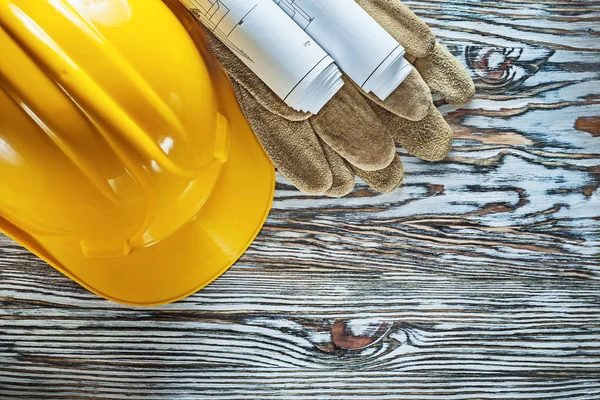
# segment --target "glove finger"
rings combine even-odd
[[[400,117],[413,121],[418,121],[425,117],[433,103],[431,92],[429,88],[417,70],[413,69],[406,79],[385,101],[381,101],[377,96],[372,93],[366,93],[367,97],[378,105]]]
[[[437,93],[444,97],[449,103],[458,107],[462,106],[471,101],[475,94],[475,85],[468,72],[462,64],[440,43],[436,43],[434,50],[430,55],[424,58],[417,59],[414,64],[418,71],[434,93]]]
[[[275,166],[292,184],[305,193],[314,194],[322,193],[330,189],[333,183],[332,172],[317,136],[308,121],[290,121],[277,115],[269,113],[245,88],[236,82],[231,82],[243,111],[265,151]]]
[[[321,141],[321,146],[331,168],[333,180],[331,187],[324,193],[328,196],[338,198],[343,197],[350,193],[353,189],[355,185],[355,174],[349,163],[345,160],[328,145],[325,142]]]
[[[291,121],[302,121],[310,118],[311,114],[297,111],[290,107],[284,102],[253,72],[226,46],[209,30],[204,28],[205,35],[212,52],[229,74],[231,78],[237,82],[247,90],[259,103],[263,107],[271,113],[282,117]]]
[[[400,118],[384,109],[374,105],[373,106],[377,113],[390,129],[391,134],[397,142],[411,154],[418,158],[428,161],[439,161],[445,158],[451,149],[453,138],[453,131],[436,107],[432,106],[427,116],[420,121],[415,122]]]
[[[397,0],[354,0],[369,14],[404,47],[408,53],[420,58],[425,57],[433,51],[436,40],[434,34],[426,23],[424,22],[406,6]]]
[[[377,171],[365,171],[353,166],[353,169],[357,175],[374,190],[381,193],[390,193],[396,189],[403,183],[404,173],[403,165],[398,154],[396,154],[391,164],[384,169]]]
[[[345,85],[323,109],[309,120],[318,136],[341,156],[352,164],[362,169],[370,171],[383,169],[391,163],[396,152],[395,145],[390,133],[372,109],[362,93],[344,77]]]

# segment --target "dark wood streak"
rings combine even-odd
[[[591,133],[594,136],[600,136],[600,116],[598,117],[581,117],[577,119],[575,126],[576,129],[582,131]]]
[[[526,0],[412,0],[407,3],[422,16],[471,72],[479,89],[475,101],[459,111],[438,100],[457,137],[452,154],[443,163],[425,163],[402,153],[407,173],[405,186],[391,195],[377,195],[360,182],[352,195],[340,200],[301,195],[279,176],[273,211],[256,242],[233,268],[205,290],[181,302],[160,308],[132,309],[101,300],[58,273],[6,237],[0,236],[0,399],[246,399],[250,398],[433,399],[600,399],[600,17],[598,1]]]

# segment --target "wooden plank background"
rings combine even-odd
[[[391,195],[376,195],[362,185],[348,198],[337,200],[300,195],[279,176],[274,209],[261,235],[240,262],[206,290],[179,303],[156,309],[136,310],[116,305],[91,295],[6,238],[0,237],[0,399],[186,399],[190,398],[491,399],[600,399],[600,2],[593,0],[504,0],[415,0],[407,2],[471,70],[478,86],[478,98],[459,112],[441,104],[458,136],[450,158],[434,165],[405,156],[406,186]]]

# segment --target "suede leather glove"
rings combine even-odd
[[[345,85],[317,115],[295,111],[288,106],[224,45],[209,30],[205,32],[212,51],[227,71],[243,111],[260,142],[278,170],[295,186],[303,192],[311,194],[323,193],[332,197],[342,197],[353,190],[356,174],[378,192],[387,193],[401,185],[404,174],[403,166],[396,151],[396,142],[417,158],[429,161],[437,161],[445,158],[450,150],[453,138],[452,130],[433,104],[431,93],[440,93],[450,104],[463,105],[474,96],[474,85],[466,70],[436,39],[430,28],[398,0],[354,0],[364,9],[406,49],[408,60],[414,63],[415,68],[395,92],[384,101],[364,92],[345,76]]]

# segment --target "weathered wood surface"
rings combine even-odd
[[[4,237],[0,238],[0,399],[114,399],[261,398],[480,399],[485,398],[600,399],[600,19],[599,1],[540,0],[536,1],[427,1],[408,2],[471,69],[480,91],[475,102],[458,112],[442,105],[458,136],[450,159],[435,165],[404,157],[407,171],[406,186],[392,195],[379,196],[362,186],[350,197],[340,200],[302,196],[280,179],[274,209],[260,237],[240,262],[209,288],[181,303],[150,310],[131,310],[94,297]]]

